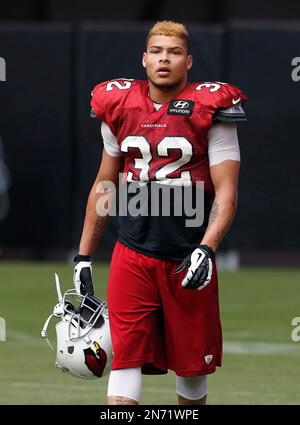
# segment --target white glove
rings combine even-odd
[[[213,250],[206,245],[199,245],[191,254],[186,257],[180,265],[176,268],[176,274],[188,267],[187,273],[182,281],[182,286],[188,289],[194,289],[201,290],[209,284],[211,280],[213,268],[213,261],[215,258],[215,254]]]
[[[92,257],[90,256],[77,255],[74,259],[76,264],[74,270],[73,279],[73,283],[77,293],[83,295],[87,294],[92,296],[94,295],[94,291],[92,279]]]

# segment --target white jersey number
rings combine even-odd
[[[121,148],[121,152],[128,152],[128,148],[138,148],[142,156],[141,158],[135,158],[134,168],[140,170],[140,181],[148,181],[148,172],[150,167],[150,163],[152,156],[150,149],[150,145],[144,136],[128,136],[122,141]],[[133,174],[130,170],[127,175],[127,181],[133,181]]]
[[[169,136],[164,138],[157,144],[157,154],[161,157],[169,157],[169,149],[174,149],[181,150],[181,157],[175,161],[169,163],[154,171],[155,179],[162,183],[181,183],[184,181],[191,181],[191,176],[189,171],[180,171],[177,176],[171,178],[167,177],[168,174],[173,173],[178,170],[190,161],[193,153],[192,145],[186,138],[177,136],[173,137]],[[141,157],[134,159],[134,168],[140,170],[139,179],[141,181],[149,181],[149,169],[150,171],[152,157],[150,144],[144,136],[128,136],[122,141],[121,148],[121,152],[128,152],[128,148],[134,148],[139,150]],[[127,175],[127,181],[138,180],[133,178],[134,176],[130,170]]]
[[[130,88],[132,84],[132,82],[128,80],[123,80],[125,81],[112,81],[108,83],[106,87],[106,91],[112,91],[115,87],[121,90],[125,90]]]
[[[211,92],[215,92],[220,89],[221,85],[224,85],[228,83],[218,82],[212,83],[208,82],[200,84],[196,88],[196,90],[200,91],[201,90],[205,87],[205,88],[209,88],[210,93]]]

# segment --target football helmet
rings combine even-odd
[[[75,289],[69,289],[62,296],[58,277],[55,273],[56,286],[59,303],[55,305],[53,312],[46,321],[40,336],[46,339],[51,348],[53,348],[48,338],[47,329],[50,321],[53,316],[61,319],[56,325],[57,348],[56,346],[56,360],[55,365],[63,371],[80,378],[87,379],[95,379],[106,375],[111,369],[112,349],[107,304],[94,296],[78,294]]]

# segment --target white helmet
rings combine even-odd
[[[56,325],[57,347],[55,365],[63,371],[80,378],[89,379],[95,379],[103,376],[111,370],[112,348],[108,315],[107,304],[94,296],[84,295],[78,295],[75,289],[71,289],[66,291],[62,297],[61,293],[58,275],[55,274],[57,292],[59,302],[54,308],[53,313],[47,320],[41,333],[42,337],[46,338],[49,345],[53,348],[47,337],[47,328],[51,318],[54,316],[61,319]]]

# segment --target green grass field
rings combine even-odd
[[[223,367],[209,377],[209,391],[208,404],[300,404],[300,344],[291,340],[291,321],[293,317],[300,316],[300,270],[284,269],[244,269],[235,273],[220,273],[220,297],[224,342]],[[0,404],[105,404],[107,377],[94,381],[85,381],[66,375],[54,367],[55,353],[50,350],[40,335],[41,328],[56,302],[56,295],[54,281],[54,272],[58,272],[64,291],[72,286],[72,265],[57,263],[37,263],[3,262],[0,266],[0,316],[6,319],[7,335],[7,342],[0,342]],[[171,371],[168,375],[144,377],[142,404],[175,404],[174,375]],[[108,269],[107,265],[95,264],[94,269],[94,282],[101,282],[96,289],[98,296],[105,298]]]

